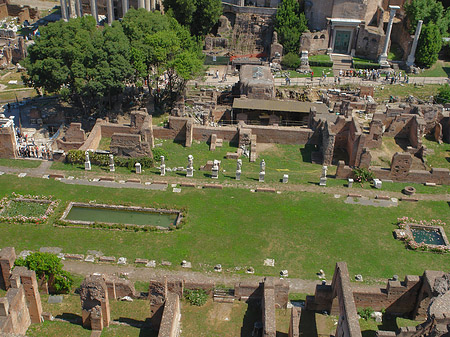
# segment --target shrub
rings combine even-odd
[[[21,258],[16,259],[15,266],[24,266],[31,270],[35,271],[38,278],[44,278],[47,282],[52,276],[56,293],[65,293],[70,291],[73,281],[71,274],[63,270],[63,265],[60,259],[54,254],[48,253],[34,252],[27,256],[25,259]]]
[[[442,46],[442,39],[441,34],[438,27],[432,23],[428,23],[430,24],[424,25],[419,39],[417,51],[416,55],[416,59],[417,63],[425,67],[430,67],[437,61],[439,52]]]
[[[443,85],[445,86],[440,86],[442,87],[438,90],[438,94],[436,98],[437,103],[443,104],[450,103],[450,86],[447,84]]]
[[[134,168],[136,163],[139,162],[142,168],[149,168],[153,167],[153,159],[149,157],[135,157],[137,158],[120,157],[116,156],[118,157],[114,157],[114,162],[116,166],[121,167],[126,167],[130,170]],[[83,165],[85,161],[85,152],[81,150],[69,150],[66,159],[67,162],[71,164],[78,164]],[[89,152],[90,160],[92,164],[100,166],[109,166],[109,155],[105,154],[100,154],[93,152]]]
[[[297,54],[292,52],[285,55],[282,60],[281,63],[284,67],[291,69],[297,69],[300,65],[301,63],[299,55],[297,55]]]
[[[205,290],[201,289],[195,289],[191,290],[189,289],[185,289],[184,292],[184,296],[186,299],[191,305],[202,306],[207,302],[208,296]]]
[[[365,168],[354,168],[353,171],[354,177],[356,182],[365,183],[363,182],[368,182],[374,179],[375,177],[373,173],[367,169]]]
[[[372,314],[374,313],[374,310],[370,307],[366,307],[368,308],[363,308],[358,311],[358,313],[362,319],[366,320],[370,319]]]
[[[164,156],[166,160],[168,159],[168,155],[167,151],[159,147],[157,148],[153,148],[152,151],[153,156],[154,160],[159,162],[161,156]]]

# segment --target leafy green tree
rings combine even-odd
[[[95,20],[90,16],[65,21],[61,20],[42,28],[41,35],[28,50],[28,56],[24,59],[23,64],[27,69],[27,74],[24,78],[25,83],[39,90],[43,89],[46,93],[56,93],[60,92],[84,108],[85,113],[89,114],[94,107],[102,109],[102,103],[106,97],[111,106],[111,98],[122,92],[126,83],[130,80],[132,73],[132,68],[130,64],[130,49],[128,41],[119,22],[114,22],[112,26],[108,26],[101,30],[97,29]]]
[[[209,33],[213,27],[218,21],[219,18],[222,13],[222,5],[220,0],[163,0],[164,8],[166,8],[169,15],[174,17],[180,24],[189,28],[191,34],[198,36],[203,36]]]
[[[434,23],[438,26],[440,31],[442,35],[446,35],[449,27],[450,19],[450,10],[444,10],[443,4],[441,2],[434,0],[411,0],[411,3],[406,2],[404,6],[405,6],[405,10],[410,22],[410,32],[414,34],[417,24],[418,20],[423,20],[424,25],[428,25],[430,23]]]
[[[436,100],[438,103],[443,104],[450,103],[450,86],[447,84],[443,85],[445,86],[441,86],[441,87],[438,91],[438,96],[437,94]]]
[[[307,22],[303,11],[298,1],[296,0],[283,0],[282,4],[278,8],[275,20],[275,30],[277,31],[280,43],[283,45],[285,54],[290,53],[294,53],[298,54],[299,50],[300,38],[303,32],[307,30]]]
[[[300,56],[296,53],[291,52],[283,56],[281,63],[284,67],[292,69],[296,69],[300,66],[301,62]]]
[[[62,269],[63,265],[60,259],[55,254],[36,252],[29,255],[24,259],[20,258],[16,259],[15,266],[24,266],[31,270],[34,270],[39,279],[43,278],[47,281],[52,283],[57,293],[64,293],[70,291],[73,284],[73,279],[70,274]]]
[[[136,76],[146,79],[150,89],[157,87],[155,96],[156,104],[163,103],[171,103],[176,96],[183,90],[187,81],[193,78],[202,71],[203,56],[199,42],[191,35],[187,28],[182,26],[172,17],[142,10],[130,10],[124,18],[123,23],[124,31],[130,42],[131,48],[131,60]],[[161,78],[165,78],[166,84],[161,89],[158,85]]]
[[[442,46],[442,39],[440,31],[438,27],[434,23],[430,23],[423,26],[421,34],[419,39],[418,46],[416,54],[416,62],[420,65],[427,67],[429,67],[437,61],[439,52]]]

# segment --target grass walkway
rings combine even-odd
[[[450,224],[449,203],[442,201],[423,201],[417,204],[402,203],[396,208],[381,208],[344,204],[343,198],[335,199],[333,195],[301,192],[284,192],[280,195],[252,193],[248,190],[229,188],[222,190],[202,190],[185,188],[181,193],[139,190],[123,188],[117,189],[75,185],[68,186],[57,181],[26,177],[21,179],[10,175],[0,177],[0,196],[6,195],[12,192],[53,195],[62,201],[50,223],[62,214],[69,201],[88,202],[94,200],[98,203],[179,208],[187,208],[187,223],[181,230],[165,233],[123,232],[91,229],[57,228],[50,225],[20,225],[0,224],[3,234],[0,238],[0,247],[15,246],[18,252],[24,249],[38,250],[42,246],[61,246],[65,252],[85,254],[87,250],[100,250],[107,255],[124,256],[132,260],[138,257],[159,260],[165,259],[173,262],[175,269],[181,260],[191,261],[195,271],[210,271],[215,264],[220,263],[227,269],[254,267],[258,275],[276,275],[282,269],[288,269],[290,276],[314,280],[317,269],[323,269],[331,276],[336,261],[347,261],[351,273],[377,278],[408,274],[421,274],[424,269],[449,269],[450,261],[446,255],[405,250],[404,244],[392,238],[395,219],[406,215],[422,219],[438,218]],[[276,268],[262,267],[264,258],[275,258]]]

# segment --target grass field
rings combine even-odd
[[[225,270],[237,267],[253,266],[258,274],[277,275],[280,269],[288,269],[290,276],[313,279],[317,270],[322,269],[331,276],[336,261],[344,261],[348,263],[351,275],[360,273],[366,278],[390,277],[394,274],[421,274],[424,269],[446,270],[450,267],[448,256],[407,250],[402,242],[392,239],[395,219],[406,215],[420,219],[438,218],[448,223],[450,219],[448,202],[437,202],[423,201],[417,204],[401,203],[397,208],[381,208],[345,204],[342,198],[336,199],[331,195],[301,192],[285,192],[278,194],[251,193],[248,189],[201,190],[185,188],[181,193],[105,188],[75,185],[66,185],[57,181],[25,177],[20,179],[10,175],[0,176],[0,194],[6,195],[12,192],[53,195],[62,201],[49,222],[60,216],[69,201],[87,202],[94,200],[98,203],[179,208],[187,208],[186,225],[181,229],[167,233],[153,232],[124,232],[76,228],[57,228],[50,224],[42,225],[24,224],[20,225],[0,224],[3,234],[0,238],[0,246],[14,246],[18,252],[24,249],[38,250],[42,246],[61,246],[65,252],[86,254],[89,249],[101,250],[105,255],[124,256],[131,260],[138,257],[159,260],[165,259],[171,261],[175,269],[183,259],[191,261],[195,270],[211,270],[215,264],[221,263]],[[276,268],[263,267],[264,258],[275,258]]]
[[[36,168],[40,166],[42,162],[41,160],[32,160],[16,159],[12,159],[0,158],[0,166],[16,167],[23,168]]]
[[[418,74],[411,74],[412,77],[448,77],[450,73],[450,62],[446,62],[442,60],[438,60],[435,64],[428,69],[426,69],[422,72]]]
[[[431,96],[436,96],[438,89],[442,86],[438,85],[415,85],[411,84],[405,85],[392,85],[386,84],[385,86],[375,87],[374,97],[378,102],[389,99],[392,96],[406,97],[412,95],[417,98],[423,99],[427,99]]]
[[[311,147],[275,144],[267,147],[259,153],[259,156],[256,162],[250,163],[247,158],[242,158],[243,162],[242,168],[241,183],[252,182],[258,181],[261,159],[264,159],[266,163],[266,174],[265,179],[266,183],[279,183],[284,174],[289,174],[290,183],[305,183],[318,181],[321,173],[321,165],[314,164],[310,164]],[[194,158],[194,178],[199,179],[210,179],[211,171],[199,171],[200,166],[205,165],[207,161],[216,159],[221,161],[220,173],[218,181],[223,182],[235,182],[236,160],[225,158],[227,152],[236,152],[237,148],[231,146],[226,141],[222,148],[218,148],[213,152],[209,151],[209,145],[204,142],[195,142],[188,148],[168,140],[155,140],[155,143],[162,143],[161,147],[167,154],[165,162],[167,168],[182,167],[186,167],[188,162],[187,159],[188,155],[192,154]],[[51,169],[72,171],[72,174],[84,174],[84,165],[75,165],[53,162]],[[150,169],[143,170],[143,176],[149,175],[155,177],[159,175],[159,169],[155,167]],[[135,171],[120,167],[116,167],[116,173],[121,174],[129,174]],[[110,168],[104,167],[92,166],[92,171],[108,173]],[[166,176],[183,177],[187,174],[184,172],[177,171],[175,172],[167,172]],[[329,174],[334,174],[334,170],[330,167]]]

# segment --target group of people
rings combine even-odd
[[[340,70],[338,78],[335,75],[335,83],[340,83],[341,77],[352,77],[363,78],[361,79],[376,81],[380,79],[382,75],[381,71],[378,69],[360,69],[358,70]],[[393,84],[401,82],[408,84],[409,82],[409,77],[406,73],[402,73],[401,71],[397,72],[393,71],[395,72],[390,72],[385,74],[385,81]]]
[[[18,148],[17,146],[18,155],[21,157],[35,158],[42,159],[51,159],[51,152],[47,145],[41,144],[43,145],[37,145],[33,138],[28,138],[27,134],[22,134],[17,128],[17,140]]]

